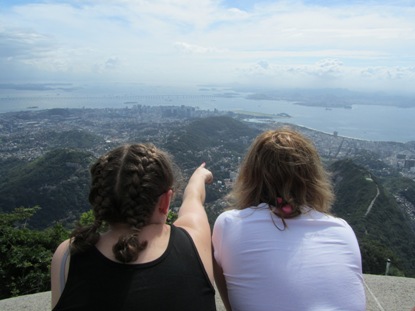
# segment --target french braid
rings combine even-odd
[[[95,221],[92,226],[76,229],[73,234],[72,249],[76,251],[82,251],[95,244],[99,238],[99,230],[103,222],[111,224],[121,223],[130,225],[133,230],[131,234],[122,235],[112,249],[117,260],[127,263],[136,260],[140,251],[146,247],[148,241],[139,241],[139,234],[142,228],[147,225],[160,195],[172,188],[174,181],[173,165],[168,155],[151,144],[132,144],[121,146],[111,151],[97,160],[90,170],[92,179],[89,200],[93,210]]]

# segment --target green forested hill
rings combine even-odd
[[[239,139],[244,137],[251,140],[260,132],[249,127],[245,124],[232,118],[222,116],[220,117],[214,117],[199,119],[189,124],[185,129],[187,135],[180,136],[180,140],[185,144],[185,148],[191,146],[199,150],[203,150],[209,147],[214,147],[220,145],[226,144],[227,147],[237,152],[244,152],[246,146],[244,144],[238,143]]]
[[[207,161],[211,168],[215,168],[215,165],[219,163],[226,166],[237,163],[237,157],[241,157],[245,152],[251,141],[259,132],[259,130],[252,128],[241,122],[229,117],[219,116],[221,117],[212,117],[197,119],[179,129],[175,132],[170,133],[163,147],[175,156],[173,157],[183,169],[191,168],[192,169],[203,161]],[[218,175],[222,178],[221,169],[217,169]]]
[[[86,199],[87,197],[89,178],[87,170],[91,162],[92,155],[86,152],[68,149],[56,149],[47,153],[43,156],[31,162],[23,163],[17,160],[15,165],[9,165],[10,169],[2,174],[0,178],[0,210],[4,212],[13,210],[14,208],[22,206],[26,207],[41,206],[41,208],[31,220],[31,225],[39,228],[46,227],[56,221],[67,219],[73,221],[74,217],[78,217],[79,211],[85,211],[88,207]],[[6,162],[13,162],[9,160]]]
[[[52,131],[48,133],[47,137],[49,144],[58,148],[89,148],[95,144],[102,143],[102,139],[95,135],[85,131],[77,130],[70,130],[68,131],[60,132],[56,132]]]
[[[231,143],[230,147],[236,151],[240,152],[244,150],[244,146],[236,143],[235,140],[245,136],[251,139],[256,136],[259,131],[252,128],[242,122],[229,117],[220,116],[216,117],[212,117],[196,119],[183,127],[176,133],[170,133],[175,139],[175,143],[166,143],[173,150],[181,151],[191,146],[193,150],[197,151],[216,146],[226,143],[227,144]]]
[[[358,238],[362,253],[365,273],[379,274],[384,273],[386,260],[391,259],[394,268],[398,270],[397,274],[402,273],[408,276],[415,277],[415,235],[414,226],[400,204],[398,204],[393,193],[398,182],[405,183],[404,193],[411,193],[415,191],[414,183],[410,183],[403,178],[394,177],[392,184],[390,179],[378,179],[367,170],[357,165],[352,160],[341,160],[332,164],[330,168],[333,174],[336,193],[336,200],[332,210],[336,215],[347,220],[354,230]]]

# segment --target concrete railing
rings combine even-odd
[[[415,305],[415,278],[408,278],[374,275],[364,275],[365,283],[367,306],[367,311],[410,311]],[[1,300],[0,301],[0,311],[50,311],[50,292],[45,292]],[[225,310],[217,292],[216,302],[217,300],[217,310],[221,311]]]

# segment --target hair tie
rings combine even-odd
[[[291,205],[287,203],[283,205],[283,199],[281,197],[277,197],[277,207],[279,207],[282,211],[284,215],[290,215],[293,211],[293,209]]]

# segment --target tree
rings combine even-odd
[[[0,263],[0,299],[46,291],[50,290],[50,265],[53,254],[60,242],[68,238],[68,231],[60,224],[56,224],[51,227],[41,231],[28,229],[25,223],[41,208],[37,206],[31,208],[20,207],[9,213],[0,213],[0,256],[2,259]]]
[[[399,276],[405,276],[400,267],[401,263],[400,261],[392,251],[377,241],[371,240],[372,239],[363,238],[359,243],[362,257],[363,273],[368,274],[377,274],[381,275],[386,273],[386,263],[389,258],[391,264],[390,269],[388,275]]]

